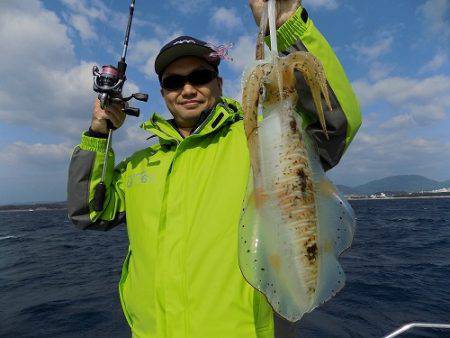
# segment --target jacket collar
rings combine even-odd
[[[228,123],[232,123],[242,118],[242,110],[240,104],[236,101],[229,98],[221,97],[219,101],[216,105],[204,118],[194,129],[189,137],[195,137],[209,134],[216,130],[220,129],[224,125]],[[160,114],[154,113],[148,122],[143,123],[140,127],[158,137],[161,144],[175,143],[179,143],[183,141],[183,138],[178,131],[170,121],[163,118]]]

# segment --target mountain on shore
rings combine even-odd
[[[369,195],[382,192],[402,192],[409,193],[425,191],[430,191],[445,188],[450,188],[450,180],[441,182],[418,175],[398,175],[396,176],[391,176],[376,180],[354,187],[350,187],[343,185],[338,185],[339,190],[345,195],[349,195],[353,194],[358,195]]]
[[[336,186],[341,193],[345,195],[354,195],[358,194],[355,189],[357,188],[348,187],[350,186],[340,185],[336,185]]]

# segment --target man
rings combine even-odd
[[[189,37],[180,37],[170,42],[162,49],[155,62],[155,69],[160,79],[162,96],[174,119],[166,120],[156,114],[141,127],[158,137],[158,143],[134,154],[114,168],[114,154],[105,154],[106,119],[110,119],[118,128],[125,119],[119,107],[113,106],[103,111],[96,102],[90,130],[82,135],[81,144],[75,148],[70,165],[68,189],[69,217],[76,226],[82,229],[108,230],[126,220],[129,243],[129,251],[124,263],[119,289],[123,310],[134,337],[204,337],[225,338],[274,337],[273,312],[265,297],[244,280],[238,266],[238,224],[250,168],[248,151],[239,102],[222,96],[222,80],[218,75],[219,59],[210,59],[211,50],[202,41]],[[333,112],[326,115],[330,141],[323,137],[320,124],[314,114],[311,96],[303,79],[298,75],[299,109],[308,123],[308,131],[319,145],[322,162],[326,170],[336,165],[359,127],[361,120],[358,104],[341,66],[327,43],[317,30],[298,0],[279,1],[279,11],[277,19],[279,47],[284,54],[297,50],[308,50],[321,60],[326,71],[333,108]],[[94,189],[100,180],[104,156],[108,156],[106,184],[108,188],[103,210],[97,213],[89,205],[93,198]],[[257,24],[260,18],[263,0],[249,0]]]

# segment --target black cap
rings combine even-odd
[[[215,68],[217,68],[220,63],[220,57],[216,57],[210,54],[215,51],[206,42],[189,36],[180,36],[171,41],[164,46],[162,48],[156,58],[155,63],[155,70],[161,80],[162,74],[166,67],[178,58],[185,56],[195,56],[203,59]]]

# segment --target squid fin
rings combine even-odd
[[[319,251],[319,267],[315,300],[316,307],[334,296],[345,284],[345,275],[338,260],[339,256],[351,245],[355,229],[355,215],[353,209],[343,196],[326,176],[321,165],[319,157],[314,149],[315,145],[306,135],[307,150],[310,161],[309,161],[313,174],[313,178],[316,202],[316,210],[318,226],[318,231],[317,235]]]

